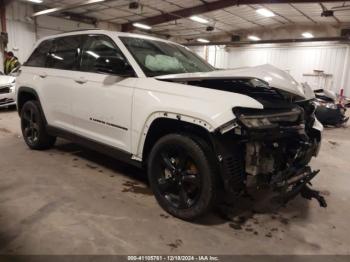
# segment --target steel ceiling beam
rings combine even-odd
[[[321,38],[310,38],[284,39],[267,40],[253,41],[240,41],[236,42],[228,41],[215,41],[208,43],[193,42],[189,43],[183,43],[183,45],[188,46],[203,46],[216,45],[237,46],[249,45],[260,44],[274,44],[293,43],[314,42],[332,42],[336,41],[346,43],[350,43],[350,38],[344,37],[323,37]]]
[[[292,4],[290,3],[289,5],[294,8],[294,9],[305,17],[312,22],[316,24],[318,23],[314,20],[304,12],[299,9]]]
[[[48,14],[55,17],[59,17],[82,23],[91,24],[95,26],[97,24],[98,20],[98,19],[93,17],[87,16],[80,14],[67,11],[61,11],[63,12],[59,12],[50,14]],[[36,4],[33,8],[34,8],[34,12],[38,12],[43,10],[50,9],[50,7],[45,5],[41,5],[39,8]],[[34,19],[38,18],[38,16],[34,16],[36,17],[31,17]]]
[[[134,27],[131,25],[135,22],[141,23],[149,25],[154,25],[192,16],[193,15],[197,15],[208,12],[214,11],[233,6],[253,4],[268,4],[295,3],[293,4],[302,3],[306,3],[335,2],[339,2],[339,0],[217,0],[219,1],[212,2],[188,8],[181,9],[176,11],[155,16],[128,23],[122,24],[122,31],[130,31]]]

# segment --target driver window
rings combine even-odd
[[[83,47],[81,59],[81,63],[80,70],[88,72],[94,72],[98,73],[96,67],[97,61],[100,65],[104,60],[107,64],[110,59],[116,58],[124,60],[127,65],[128,63],[126,59],[120,50],[115,44],[112,40],[105,36],[101,35],[97,35],[95,36],[88,36]]]

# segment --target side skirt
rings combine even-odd
[[[93,140],[67,131],[48,125],[47,127],[47,131],[50,135],[60,137],[66,139],[90,149],[104,154],[121,161],[139,168],[142,168],[142,162],[138,161],[132,159],[132,154],[122,150],[107,145]]]

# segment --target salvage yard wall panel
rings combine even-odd
[[[33,9],[31,5],[23,2],[14,1],[6,7],[6,18],[8,37],[8,51],[12,51],[18,57],[20,62],[24,63],[30,54],[37,40],[46,36],[61,33],[68,31],[95,27],[92,25],[78,22],[56,17],[48,16],[41,16],[37,18],[36,27],[34,20],[31,16]],[[106,22],[100,25],[106,29],[110,27]],[[3,61],[0,61],[1,63],[1,70],[3,70]],[[4,58],[1,55],[1,60]]]
[[[265,64],[271,64],[289,72],[297,81],[302,82],[308,81],[316,87],[318,84],[311,78],[303,75],[306,74],[313,74],[315,70],[323,70],[324,73],[332,75],[328,88],[338,93],[343,87],[345,94],[350,95],[350,65],[349,61],[350,57],[349,51],[350,45],[346,44],[328,43],[304,43],[300,44],[279,45],[273,44],[257,45],[246,47],[227,47],[209,46],[208,51],[207,60],[213,65],[218,68],[233,68],[251,66],[255,66]],[[196,47],[195,52],[200,53],[200,48]]]
[[[8,45],[8,50],[15,53],[21,63],[25,62],[27,58],[30,54],[37,40],[46,36],[61,33],[67,31],[88,28],[92,28],[92,25],[77,22],[55,17],[45,16],[41,16],[37,18],[37,26],[35,26],[34,19],[30,17],[34,10],[31,5],[15,1],[7,6],[6,18],[8,35],[9,40]]]
[[[9,41],[8,46],[8,51],[12,51],[18,58],[21,63],[23,64],[25,60],[29,55],[36,41],[34,26],[28,23],[26,23],[19,21],[13,20],[7,24],[8,36]]]
[[[10,4],[6,6],[6,21],[8,36],[8,45],[7,50],[12,52],[18,57],[20,62],[23,63],[25,58],[28,56],[36,40],[35,37],[35,29],[34,24],[30,17],[30,15],[33,11],[30,5],[15,1]],[[1,61],[1,70],[3,70],[3,61]],[[3,59],[2,55],[0,59]]]

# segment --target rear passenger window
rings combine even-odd
[[[26,66],[39,67],[45,67],[48,54],[49,54],[50,50],[52,47],[52,40],[45,40],[47,41],[43,41],[35,50],[28,60],[24,65]]]
[[[63,37],[55,39],[53,43],[53,47],[50,52],[48,56],[47,67],[51,68],[67,70],[72,70],[77,69],[79,52],[80,52],[81,36],[69,36],[67,37]]]

